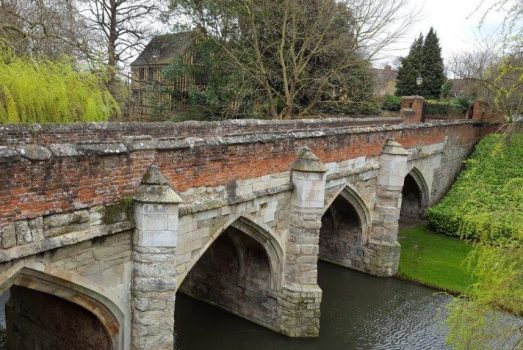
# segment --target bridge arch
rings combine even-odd
[[[425,209],[428,207],[430,197],[430,193],[428,185],[422,172],[417,167],[413,167],[405,177],[405,179],[402,191],[402,203],[400,216],[400,220],[415,220],[422,217]]]
[[[348,267],[359,269],[363,269],[362,259],[371,228],[372,220],[370,212],[364,200],[355,188],[348,183],[334,198],[326,207],[322,219],[322,226],[320,231],[319,258],[326,261]]]
[[[222,226],[213,234],[211,239],[201,248],[197,256],[192,260],[187,269],[178,279],[178,284],[181,285],[186,277],[202,257],[220,236],[222,236],[228,229],[233,228],[254,240],[263,248],[268,260],[270,267],[270,284],[272,289],[277,290],[281,288],[283,276],[283,269],[284,255],[283,250],[273,231],[265,225],[257,222],[255,218],[247,214],[236,216],[226,224]],[[239,248],[237,240],[234,245]]]
[[[77,306],[87,313],[92,315],[98,321],[105,331],[109,344],[111,350],[121,350],[124,346],[124,325],[125,327],[124,315],[120,308],[104,295],[76,281],[74,282],[54,275],[67,276],[71,273],[54,271],[51,273],[25,266],[20,268],[16,267],[9,271],[9,275],[0,286],[0,294],[14,287],[20,287],[27,290],[37,292]]]
[[[179,279],[178,292],[185,295],[219,307],[227,311],[274,330],[279,330],[279,297],[282,285],[284,256],[283,251],[274,233],[247,214],[235,217],[217,231],[196,257],[185,274]],[[185,298],[177,298],[177,305]]]

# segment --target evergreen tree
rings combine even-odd
[[[420,95],[426,98],[439,98],[442,87],[446,80],[443,61],[441,54],[441,49],[437,35],[432,27],[425,38],[421,34],[414,42],[407,57],[402,58],[397,80],[396,85],[396,95],[401,96],[416,95]],[[419,76],[423,77],[423,81],[422,85],[418,87],[415,80]]]
[[[401,59],[401,65],[398,71],[398,75],[396,83],[396,96],[407,96],[420,94],[419,88],[416,84],[416,78],[424,73],[423,60],[423,50],[424,42],[423,35],[421,34],[413,43],[410,49],[410,51],[407,57]]]
[[[424,69],[422,73],[423,83],[421,87],[421,95],[427,98],[438,98],[440,95],[442,87],[446,80],[444,69],[443,59],[441,55],[441,49],[437,35],[433,28],[430,28],[423,45],[423,61]]]

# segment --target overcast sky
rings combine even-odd
[[[492,11],[487,16],[483,25],[479,28],[480,21],[488,6],[494,0],[485,0],[484,6],[478,10],[478,6],[482,0],[411,0],[413,4],[421,7],[420,20],[409,31],[405,38],[399,44],[400,51],[394,51],[390,56],[376,65],[382,65],[388,62],[394,62],[394,56],[404,56],[408,54],[409,48],[416,37],[421,33],[426,34],[432,25],[436,31],[439,37],[443,52],[443,57],[447,58],[455,53],[473,49],[483,38],[488,37],[497,31],[502,23],[503,19],[503,15]]]

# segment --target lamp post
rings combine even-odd
[[[418,75],[417,79],[416,77],[416,82],[418,93],[419,96],[420,94],[420,88],[423,82],[423,77],[421,75]]]

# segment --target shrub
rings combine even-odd
[[[458,235],[463,237],[480,238],[484,240],[496,240],[503,237],[512,238],[523,240],[523,134],[514,134],[510,140],[505,139],[501,134],[486,136],[478,145],[472,157],[467,161],[465,169],[444,199],[434,207],[429,210],[429,221],[432,228],[439,232],[451,235]]]
[[[398,111],[400,110],[401,102],[401,97],[393,95],[385,95],[384,98],[381,108],[386,111]]]
[[[447,115],[449,112],[449,105],[446,103],[441,101],[435,100],[428,100],[427,102],[426,113],[429,115]]]
[[[469,109],[471,102],[469,99],[462,97],[455,97],[448,100],[449,104],[450,112],[459,113],[464,113]]]
[[[427,108],[426,112],[430,115],[438,115],[461,114],[465,114],[470,106],[470,102],[467,98],[461,97],[454,97],[449,99],[443,100],[427,100]]]
[[[105,121],[111,116],[119,113],[118,105],[105,86],[102,78],[96,74],[79,72],[73,68],[72,63],[66,59],[55,62],[15,57],[5,50],[0,52],[0,124],[13,123],[65,123],[85,121]]]

